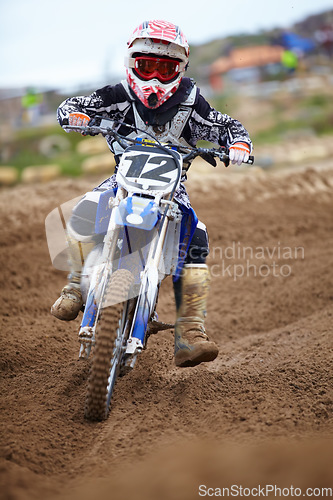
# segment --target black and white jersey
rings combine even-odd
[[[192,79],[183,78],[179,87],[175,94],[159,107],[153,110],[145,107],[132,91],[125,80],[115,86],[106,86],[93,92],[90,96],[79,96],[66,99],[58,108],[57,118],[61,126],[68,124],[68,115],[73,112],[81,112],[86,114],[90,117],[101,116],[122,122],[117,131],[124,136],[133,138],[137,137],[146,138],[156,137],[160,142],[195,147],[199,140],[205,140],[221,146],[228,147],[238,141],[246,142],[252,151],[252,144],[248,132],[239,121],[212,108],[202,95]],[[189,206],[189,201],[185,188],[182,183],[179,190],[175,197],[177,201]],[[123,152],[121,148],[112,137],[106,137],[109,148],[117,157]],[[113,175],[101,185],[99,189],[115,187],[115,179]],[[129,129],[126,124],[133,127]]]
[[[188,78],[183,78],[179,88],[173,96],[155,110],[145,108],[132,92],[125,80],[114,86],[107,86],[95,91],[89,96],[80,96],[67,99],[58,107],[58,120],[61,126],[68,123],[68,115],[72,112],[83,112],[92,118],[97,115],[120,121],[150,133],[155,136],[161,141],[166,142],[171,140],[177,143],[194,147],[199,140],[205,140],[219,145],[228,147],[236,142],[241,141],[247,143],[252,150],[251,140],[247,131],[239,121],[212,108],[202,95],[192,80]],[[134,134],[131,130],[123,126],[118,132],[126,136]],[[113,147],[112,140],[107,138],[108,143],[112,152],[117,153]],[[137,131],[134,136],[144,137],[144,132]]]

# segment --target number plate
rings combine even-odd
[[[174,152],[179,159],[180,165],[178,165],[173,157],[163,150],[157,147],[139,146],[132,146],[123,153],[118,169],[117,176],[117,182],[128,191],[133,192],[141,192],[154,195],[170,193],[180,181],[179,171],[182,167],[182,158],[179,153]]]

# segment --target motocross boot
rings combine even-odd
[[[60,297],[54,303],[51,308],[51,314],[57,318],[61,320],[67,321],[74,320],[78,315],[81,309],[83,304],[82,295],[80,289],[80,277],[79,272],[76,276],[72,274],[69,283],[62,289]]]
[[[61,320],[67,321],[74,320],[78,315],[82,307],[83,303],[82,295],[80,290],[81,274],[82,268],[85,260],[95,244],[91,241],[87,241],[83,242],[76,239],[76,233],[69,227],[67,231],[68,249],[68,260],[71,271],[69,275],[69,283],[62,289],[60,297],[55,302],[51,308],[51,314]]]
[[[206,314],[206,307],[210,278],[208,267],[204,264],[186,264],[183,269],[182,275],[174,285],[177,313],[177,318],[175,326],[175,364],[179,367],[192,367],[204,362],[214,361],[218,354],[218,349],[215,343],[209,340],[204,327],[204,321]]]

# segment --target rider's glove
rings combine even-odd
[[[242,162],[246,163],[249,159],[250,152],[250,148],[248,144],[244,142],[237,142],[229,147],[229,158],[232,164],[236,164],[241,165]]]
[[[87,115],[83,113],[79,112],[73,112],[69,114],[68,119],[68,124],[72,126],[87,126],[90,120],[90,117]]]

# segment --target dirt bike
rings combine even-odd
[[[134,367],[138,354],[145,348],[150,335],[174,326],[159,321],[155,311],[161,282],[167,275],[173,275],[174,280],[179,279],[190,242],[198,221],[194,210],[175,202],[174,197],[190,161],[199,155],[216,167],[215,156],[227,165],[229,161],[227,152],[222,149],[194,148],[169,144],[161,144],[153,135],[150,139],[131,138],[120,135],[117,131],[124,124],[97,116],[93,123],[86,127],[70,126],[63,127],[69,131],[76,131],[86,135],[96,135],[111,136],[123,150],[116,174],[117,188],[104,191],[99,199],[95,223],[95,234],[103,236],[103,241],[96,245],[87,258],[82,272],[81,289],[85,305],[79,336],[81,346],[79,355],[80,359],[87,359],[93,346],[93,356],[88,386],[85,409],[85,417],[90,420],[103,420],[108,416],[113,390],[118,376],[123,376]],[[253,163],[252,156],[248,163]]]

